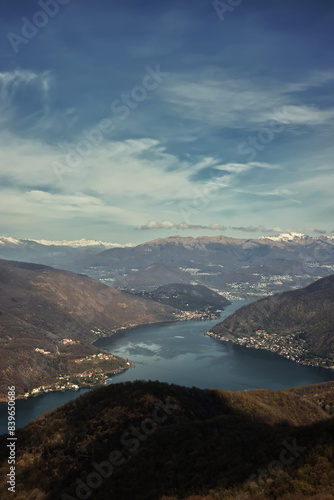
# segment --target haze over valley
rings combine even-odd
[[[313,237],[306,235],[290,233],[275,237],[265,237],[250,239],[239,239],[222,236],[193,238],[177,236],[158,239],[143,244],[106,249],[114,244],[82,241],[74,243],[64,242],[60,245],[36,243],[31,240],[18,240],[14,238],[0,238],[0,258],[41,263],[85,274],[106,284],[128,291],[136,292],[151,291],[160,286],[175,283],[201,284],[219,292],[223,292],[228,298],[237,299],[257,298],[271,294],[305,286],[320,278],[334,273],[334,237],[328,236]]]

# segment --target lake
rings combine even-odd
[[[226,343],[204,335],[204,332],[210,330],[220,320],[188,321],[138,327],[110,337],[98,340],[94,345],[134,362],[136,366],[107,380],[107,384],[139,379],[148,380],[158,380],[192,387],[207,388],[221,388],[234,391],[259,388],[280,389],[322,382],[334,379],[334,371],[301,365],[272,353]],[[39,415],[77,397],[90,389],[82,389],[78,391],[71,391],[50,393],[23,400],[17,400],[16,407],[17,429]],[[226,317],[243,305],[251,301],[234,301],[222,314],[222,318]],[[0,433],[6,432],[6,405],[1,403],[0,412],[1,420]]]

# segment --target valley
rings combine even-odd
[[[85,276],[41,265],[1,260],[0,265],[0,333],[1,389],[0,402],[6,399],[6,386],[15,384],[18,398],[27,397],[44,393],[104,385],[109,376],[119,373],[133,366],[131,361],[109,354],[93,345],[97,339],[110,336],[141,325],[179,321],[219,319],[218,307],[222,310],[224,305],[228,305],[229,301],[205,287],[199,287],[200,296],[197,287],[190,286],[191,291],[178,289],[183,295],[183,302],[173,299],[167,287],[164,300],[151,300],[146,296],[130,294],[105,285]],[[205,307],[199,307],[206,297]],[[215,301],[209,305],[213,296]]]
[[[257,388],[280,390],[300,385],[316,384],[334,379],[334,371],[307,365],[302,365],[266,350],[252,349],[230,343],[219,342],[203,333],[217,324],[217,319],[203,321],[194,320],[160,323],[123,330],[111,336],[99,338],[94,344],[96,348],[119,359],[128,360],[131,364],[127,369],[108,376],[104,385],[109,385],[140,380],[154,380],[191,387],[195,386],[204,389],[217,387],[235,391],[245,391]],[[54,392],[40,392],[31,398],[23,399],[17,402],[17,428],[21,427],[37,416],[81,395],[85,391],[93,389],[89,387],[76,390],[70,387],[69,390],[61,389]],[[235,301],[221,313],[221,319],[226,318],[249,301]],[[0,433],[6,432],[5,421],[5,403],[0,406],[0,419],[5,424],[0,429]],[[63,378],[58,382],[60,386],[64,386],[66,382]]]
[[[334,346],[334,275],[327,275],[308,284],[311,279],[331,270],[331,239],[325,242],[328,252],[319,265],[305,261],[297,268],[288,257],[283,274],[272,274],[273,260],[267,254],[277,255],[268,242],[255,244],[256,250],[246,265],[242,253],[250,242],[242,242],[242,252],[235,253],[235,242],[199,241],[174,239],[144,244],[143,265],[148,252],[154,260],[166,250],[164,257],[143,267],[133,267],[143,248],[113,248],[102,252],[102,259],[130,254],[129,268],[114,268],[112,261],[83,269],[98,278],[37,264],[0,260],[0,351],[2,402],[6,397],[6,386],[15,384],[23,428],[16,428],[21,444],[17,464],[17,499],[26,498],[27,493],[42,500],[51,500],[57,494],[65,499],[73,497],[74,470],[83,478],[88,465],[83,456],[95,460],[111,446],[127,459],[132,458],[122,436],[127,432],[125,422],[133,429],[149,418],[150,403],[170,398],[181,411],[149,441],[148,453],[140,450],[130,467],[122,469],[96,493],[95,498],[103,498],[110,487],[122,498],[154,499],[164,495],[191,495],[194,491],[222,500],[253,499],[253,494],[285,499],[288,493],[325,492],[332,486],[331,445],[327,438],[332,433]],[[309,477],[299,462],[284,471],[284,482],[278,476],[258,474],[265,463],[271,463],[279,451],[279,441],[294,443],[295,435],[306,450],[305,463],[322,464],[319,478]],[[294,237],[291,245],[300,252],[311,243]],[[139,479],[147,477],[150,490],[138,489]],[[195,475],[185,467],[191,449]],[[183,442],[181,451],[166,444],[172,434],[174,443]],[[224,463],[224,473],[215,474],[214,462]],[[124,487],[124,474],[136,479],[132,486]],[[38,419],[24,420],[25,406]],[[161,463],[153,464],[151,458],[162,449]],[[100,252],[85,254],[84,260],[101,258]],[[238,446],[227,459],[223,449]],[[178,486],[170,488],[171,477],[178,477]],[[63,391],[66,404],[56,409]],[[287,257],[292,248],[288,248],[278,248]],[[203,447],[196,441],[198,433],[203,441]],[[148,470],[152,471],[159,483],[155,483]],[[82,269],[78,258],[74,267]],[[208,261],[208,246],[213,251]],[[228,259],[223,260],[229,244]],[[278,259],[275,265],[280,268],[282,260]],[[260,446],[261,453],[251,451]],[[180,247],[180,260],[175,245]],[[76,459],[76,446],[81,450]]]
[[[330,368],[334,367],[332,320],[332,277],[322,278],[331,285],[323,292],[331,297],[324,301],[319,291],[313,294],[306,308],[303,296],[299,306],[300,283],[306,283],[320,271],[328,273],[333,265],[333,240],[329,237],[313,238],[294,235],[288,237],[264,238],[256,240],[236,240],[224,237],[187,238],[173,237],[157,240],[133,247],[103,249],[97,245],[83,255],[80,247],[75,266],[80,269],[93,258],[96,265],[82,270],[90,272],[99,282],[87,276],[42,265],[0,260],[0,289],[1,307],[0,330],[0,358],[2,362],[2,388],[15,381],[18,397],[55,390],[73,389],[104,384],[109,375],[128,369],[130,361],[114,357],[91,369],[79,370],[77,360],[106,354],[92,345],[98,338],[111,336],[144,324],[179,321],[219,319],[221,312],[232,300],[244,298],[255,300],[253,304],[214,326],[209,334],[221,340],[230,341],[242,346],[271,351],[301,364]],[[18,255],[33,251],[37,245],[24,242],[10,242]],[[38,244],[38,251],[47,258],[57,253],[52,247]],[[288,317],[293,322],[296,307],[305,319],[293,326],[284,323]],[[278,315],[270,315],[281,295],[284,303]],[[311,305],[312,299],[321,320],[316,323]],[[273,266],[289,272],[294,274],[273,274]],[[291,289],[280,295],[273,293],[282,288]],[[304,329],[306,322],[311,328],[311,333]],[[77,248],[67,249],[74,256]],[[3,240],[0,252],[7,248]],[[72,341],[64,344],[62,338]],[[139,267],[149,262],[146,268]]]

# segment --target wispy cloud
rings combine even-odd
[[[0,94],[2,102],[5,99],[14,97],[16,92],[20,87],[24,85],[28,85],[32,83],[36,84],[41,87],[44,92],[48,91],[50,87],[50,74],[48,71],[41,73],[37,73],[31,70],[21,70],[17,69],[13,71],[8,71],[0,72],[0,76],[1,90]]]
[[[197,230],[201,229],[213,231],[226,231],[227,229],[231,229],[237,231],[248,232],[277,233],[281,233],[283,230],[279,227],[272,228],[268,228],[262,225],[255,227],[252,226],[242,227],[223,226],[217,223],[212,223],[208,225],[202,224],[189,224],[185,222],[178,223],[174,223],[170,221],[161,221],[151,220],[139,228],[143,230],[162,229],[171,229],[173,228],[183,230]]]
[[[30,70],[17,70],[0,73],[0,109],[1,113],[0,124],[20,134],[28,132],[31,135],[37,135],[43,133],[50,128],[52,123],[49,96],[53,80],[50,71],[45,71],[40,73]]]
[[[251,81],[246,78],[231,77],[225,70],[215,71],[210,79],[205,75],[199,75],[196,81],[190,80],[187,74],[177,74],[161,91],[165,100],[175,107],[175,112],[189,118],[203,123],[224,126],[231,128],[242,129],[246,127],[254,129],[273,119],[279,123],[312,126],[331,122],[334,116],[334,108],[328,109],[322,109],[314,105],[299,104],[301,93],[315,86],[320,86],[334,79],[332,72],[312,74],[302,82],[291,83],[287,82],[283,84],[279,81],[263,79],[259,78]]]
[[[325,230],[311,227],[307,227],[309,228],[306,228],[306,232],[308,233],[312,233],[322,235],[326,234],[328,232]]]
[[[228,228],[225,226],[223,226],[216,223],[212,223],[208,225],[196,224],[189,224],[185,222],[182,222],[174,226],[178,229],[186,230],[193,229],[197,230],[200,229],[208,230],[213,231],[224,231]]]
[[[295,105],[286,105],[267,115],[267,120],[274,120],[285,125],[290,124],[309,126],[325,124],[329,124],[334,125],[333,121],[334,117],[334,108],[328,109],[320,109],[315,106],[309,106],[303,105],[299,106]]]
[[[255,226],[251,226],[243,227],[244,226],[236,227],[232,227],[230,228],[236,231],[247,232],[255,233],[259,232],[266,233],[281,233],[283,230],[279,227],[272,228],[268,228],[262,225],[261,225],[254,227]]]

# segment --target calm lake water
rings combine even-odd
[[[218,320],[208,321],[189,321],[174,323],[167,323],[136,328],[109,338],[98,340],[95,345],[136,363],[135,367],[113,377],[107,383],[114,383],[139,379],[146,380],[156,380],[188,386],[196,386],[200,388],[221,388],[234,391],[258,388],[279,389],[322,382],[334,379],[334,371],[300,365],[269,352],[251,349],[219,341],[204,335]],[[77,397],[90,389],[50,393],[25,400],[17,400],[16,407],[17,429],[39,415]],[[234,301],[222,314],[222,318],[226,317],[243,305],[251,301]],[[1,425],[0,434],[6,432],[6,405],[2,404],[0,408]]]

